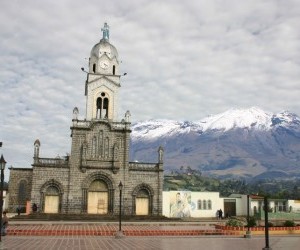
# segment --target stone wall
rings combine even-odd
[[[64,167],[57,165],[59,166],[34,166],[33,169],[32,192],[31,190],[31,204],[36,203],[40,211],[43,211],[43,207],[44,203],[43,196],[47,190],[48,187],[54,184],[58,187],[59,192],[61,196],[61,212],[63,213],[67,212],[67,205],[69,182],[68,183],[69,177],[69,167]]]
[[[9,196],[8,207],[8,211],[11,212],[15,213],[18,207],[19,207],[24,210],[26,206],[26,201],[31,199],[32,178],[32,174],[33,170],[30,168],[31,169],[25,168],[10,168],[10,177],[8,189]],[[20,189],[19,191],[21,181],[25,184],[25,191],[23,188],[22,194],[19,194]],[[24,197],[19,197],[21,196],[26,196]]]

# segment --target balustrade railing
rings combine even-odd
[[[95,119],[91,121],[83,120],[73,120],[73,127],[80,127],[84,128],[84,127],[88,128],[94,122],[108,122],[107,120],[99,119]],[[112,122],[110,123],[113,129],[129,129],[130,127],[130,123],[122,122]]]
[[[49,165],[54,166],[67,166],[68,164],[68,158],[66,157],[64,158],[38,158],[35,160],[35,164],[49,166]]]

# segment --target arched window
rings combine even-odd
[[[115,65],[113,65],[113,75],[115,75]]]
[[[203,209],[206,210],[207,208],[207,204],[206,200],[203,200]]]
[[[109,138],[107,138],[109,137],[105,138],[104,147],[104,157],[107,158],[109,157]]]
[[[94,62],[93,67],[93,73],[97,72],[96,71],[96,64]]]
[[[103,131],[101,131],[103,130],[99,131],[98,146],[98,151],[100,156],[102,157],[103,155]]]
[[[19,184],[18,191],[18,205],[21,206],[25,206],[26,204],[26,198],[27,186],[27,182],[25,180],[21,180]]]
[[[97,140],[95,136],[94,136],[92,140],[92,157],[95,158],[96,156],[97,148],[96,144],[97,146]]]
[[[211,210],[212,208],[212,204],[211,200],[208,200],[208,205],[207,203],[208,207],[208,210]]]
[[[198,200],[197,205],[197,209],[200,210],[202,209],[202,201],[200,200]]]

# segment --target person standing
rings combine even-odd
[[[5,236],[7,232],[8,220],[8,218],[5,211],[4,210],[2,218],[1,233],[2,236]]]
[[[219,220],[221,220],[223,216],[223,212],[221,208],[218,212],[219,216]]]

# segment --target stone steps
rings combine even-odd
[[[42,229],[8,229],[7,232],[8,235],[21,236],[114,236],[118,231],[117,227],[115,230],[91,230],[69,229],[52,230]],[[128,236],[195,236],[216,235],[240,235],[234,232],[229,232],[221,230],[182,230],[177,230],[123,230],[123,235]]]
[[[13,217],[10,218],[10,220],[15,221],[31,221],[29,220],[38,221],[118,221],[120,216],[116,215],[107,215],[85,214],[54,214],[36,213],[32,213],[34,214],[24,215],[17,215]],[[122,216],[122,221],[180,221],[180,219],[176,218],[169,218],[162,216]]]

